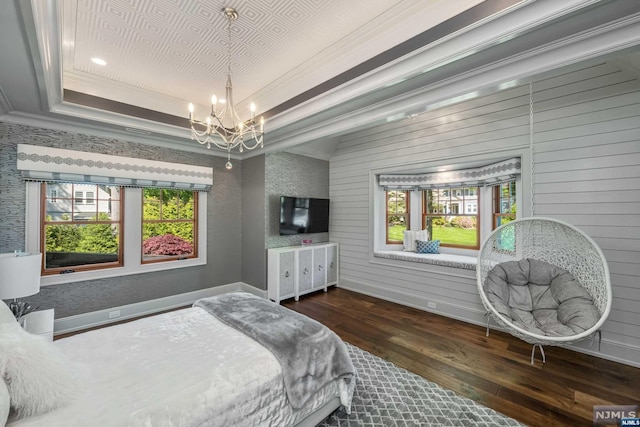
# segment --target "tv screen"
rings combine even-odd
[[[279,229],[280,235],[288,235],[329,232],[329,199],[280,196],[280,224]]]

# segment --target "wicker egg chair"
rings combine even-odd
[[[531,363],[534,363],[536,346],[540,349],[543,362],[546,362],[543,345],[563,346],[594,335],[597,332],[600,339],[600,328],[607,318],[611,308],[612,296],[608,264],[601,250],[591,238],[570,224],[552,218],[531,217],[510,222],[494,230],[480,249],[477,268],[477,283],[481,299],[487,311],[487,337],[489,333],[489,322],[491,317],[509,333],[533,345],[531,355]],[[486,293],[489,274],[497,265],[511,261],[536,260],[556,266],[570,273],[585,290],[591,298],[600,318],[593,326],[582,332],[559,336],[551,336],[526,329],[510,318],[497,310],[495,306],[495,295],[491,294],[494,304],[492,304]]]

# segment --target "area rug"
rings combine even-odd
[[[357,372],[357,382],[352,404],[352,411],[349,415],[340,408],[318,426],[407,426],[468,427],[472,426],[491,427],[521,426],[524,425],[491,409],[483,406],[469,399],[461,397],[452,391],[443,389],[438,385],[352,345],[346,343]]]

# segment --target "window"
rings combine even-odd
[[[400,243],[403,241],[404,231],[407,230],[409,223],[409,191],[394,190],[386,191],[386,240],[388,244]]]
[[[494,230],[494,222],[501,223],[517,218],[516,205],[522,208],[521,172],[522,164],[526,164],[528,152],[521,152],[514,158],[496,161],[488,155],[483,158],[476,156],[457,158],[452,162],[457,168],[453,169],[434,163],[412,164],[404,174],[395,167],[393,171],[386,170],[373,171],[371,184],[375,186],[373,197],[374,205],[371,211],[371,224],[373,232],[373,253],[402,249],[402,237],[388,238],[394,225],[403,231],[427,229],[431,240],[441,240],[440,253],[475,257],[483,241]],[[395,194],[392,190],[400,191],[407,201],[405,226],[399,227],[393,221]],[[479,161],[486,164],[478,167]],[[494,190],[497,185],[502,190]]]
[[[197,192],[186,190],[146,188],[142,192],[143,201],[142,224],[142,262],[156,262],[197,257]]]
[[[81,191],[75,191],[74,194],[74,200],[75,204],[83,204],[84,199],[83,198],[83,192]]]
[[[423,220],[423,228],[429,230],[430,240],[440,240],[442,246],[474,249],[478,249],[480,244],[479,223],[480,218],[477,209],[479,202],[479,191],[477,187],[466,187],[462,188],[436,189],[423,190],[423,208],[422,212]]]
[[[95,193],[92,191],[88,191],[86,192],[85,193],[85,203],[87,204],[91,204],[91,205],[95,204]]]
[[[122,199],[123,191],[122,187],[90,184],[42,183],[41,204],[44,215],[41,219],[40,251],[44,254],[43,274],[57,274],[68,271],[80,271],[98,268],[116,267],[122,265],[122,226],[123,208]],[[98,194],[97,202],[89,205],[82,203],[87,193]]]
[[[512,180],[493,187],[493,229],[494,229],[515,219],[516,219],[516,181]]]
[[[493,230],[505,224],[516,219],[517,206],[516,205],[516,180],[497,185],[493,187],[493,198],[492,202],[493,210]],[[498,250],[511,252],[515,251],[515,237],[513,234],[513,228],[510,227],[506,232],[501,232],[495,242],[495,249]]]

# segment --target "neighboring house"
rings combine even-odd
[[[87,185],[77,184],[72,187],[70,184],[58,184],[50,188],[46,206],[46,213],[51,216],[51,220],[56,221],[67,219],[70,220],[72,211],[74,220],[87,220],[94,219],[101,213],[109,214],[110,217],[114,216],[116,221],[118,210],[112,211],[111,194],[102,186],[97,186],[98,191],[96,195],[96,185]]]

